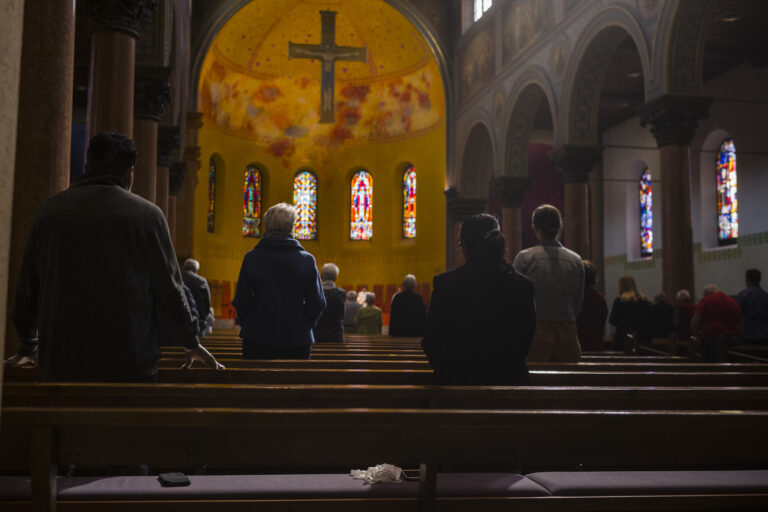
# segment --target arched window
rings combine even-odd
[[[403,238],[411,239],[416,237],[416,188],[417,184],[415,167],[411,166],[404,172],[403,179]]]
[[[653,252],[653,213],[652,182],[650,170],[646,169],[641,176],[639,189],[640,201],[640,214],[641,256],[651,256]]]
[[[718,241],[720,245],[726,245],[736,243],[738,236],[738,213],[736,153],[734,144],[732,139],[726,139],[720,146],[716,161],[717,172]]]
[[[214,232],[215,209],[215,195],[216,173],[216,166],[214,158],[212,156],[209,161],[208,193],[208,201],[207,224],[207,232],[212,233]]]
[[[354,174],[351,183],[351,206],[350,229],[350,236],[352,240],[370,240],[372,237],[372,219],[373,205],[372,200],[373,194],[372,179],[371,174],[366,171],[362,170]]]
[[[260,223],[261,211],[262,178],[260,170],[253,165],[249,165],[245,170],[244,181],[243,223],[242,233],[244,237],[261,237],[261,227]]]
[[[300,171],[295,175],[293,189],[293,203],[296,207],[297,211],[297,220],[295,228],[295,238],[302,240],[313,240],[317,239],[317,178],[311,171]]]
[[[474,16],[474,21],[478,21],[487,10],[492,6],[493,0],[474,0],[474,7],[473,12]]]

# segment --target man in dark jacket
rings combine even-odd
[[[242,265],[233,302],[241,327],[240,336],[243,340],[243,357],[247,359],[308,359],[314,339],[312,331],[326,306],[322,285],[313,256],[307,252],[292,235],[297,216],[295,207],[286,203],[280,203],[268,209],[263,218],[265,232],[264,237],[254,249],[246,253]]]
[[[408,273],[402,282],[403,290],[395,295],[392,301],[390,314],[389,335],[393,337],[419,337],[424,335],[424,329],[426,318],[426,310],[424,302],[421,296],[414,292],[417,282],[414,275]]]
[[[344,290],[336,286],[335,282],[338,276],[339,270],[338,266],[332,263],[326,263],[321,270],[320,274],[326,303],[326,309],[322,314],[313,332],[316,342],[344,342],[344,328],[346,294]]]
[[[190,258],[184,261],[182,277],[184,283],[190,290],[194,298],[198,313],[198,321],[199,335],[203,336],[208,325],[206,321],[209,315],[211,308],[210,289],[207,280],[199,274],[200,263],[196,260]]]
[[[143,382],[156,380],[160,344],[180,345],[186,347],[187,367],[196,359],[213,368],[224,368],[198,342],[196,323],[184,294],[181,276],[165,218],[157,206],[129,191],[133,181],[136,150],[133,141],[116,131],[93,136],[89,144],[85,173],[67,189],[44,202],[36,215],[26,247],[17,287],[12,317],[21,341],[18,354],[7,361],[8,366],[18,364],[29,358],[38,359],[43,381],[108,381]]]

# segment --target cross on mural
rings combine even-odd
[[[367,62],[367,47],[359,47],[337,46],[335,42],[335,19],[337,12],[333,11],[320,11],[322,23],[321,45],[297,44],[289,41],[289,58],[297,58],[318,59],[322,62],[321,83],[321,114],[320,123],[335,123],[334,108],[334,70],[336,61]]]

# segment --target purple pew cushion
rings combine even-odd
[[[512,473],[439,473],[437,480],[437,495],[444,497],[484,497],[489,496],[496,497],[519,496],[549,496],[549,492],[540,485],[521,475]]]
[[[645,495],[660,494],[724,494],[747,493],[768,493],[768,470],[748,470],[744,471],[612,471],[590,472],[547,472],[527,474],[527,478],[539,484],[555,496]]]

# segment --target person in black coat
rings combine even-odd
[[[648,342],[652,339],[651,320],[651,307],[645,296],[637,291],[635,280],[630,274],[619,277],[619,296],[614,300],[609,319],[609,323],[615,327],[614,334],[614,351],[624,351],[624,341],[627,334],[637,333],[640,341]]]
[[[460,234],[460,243],[467,261],[465,265],[435,277],[427,319],[427,334],[422,340],[422,346],[434,371],[434,383],[441,385],[526,385],[531,383],[525,361],[535,330],[536,319],[533,281],[513,269],[504,259],[505,241],[496,219],[488,214],[476,214],[463,221]]]
[[[418,337],[424,335],[424,329],[426,318],[426,310],[424,302],[421,296],[414,292],[417,282],[414,275],[410,274],[405,276],[402,284],[403,290],[395,295],[392,301],[390,313],[389,335],[393,337]]]
[[[316,342],[344,342],[344,326],[346,295],[346,291],[334,285],[339,272],[338,266],[332,263],[326,263],[322,268],[320,274],[322,282],[322,286],[326,302],[326,308],[313,331]]]
[[[199,274],[200,263],[196,259],[189,258],[184,261],[183,266],[182,278],[184,283],[189,289],[194,299],[198,313],[198,319],[199,335],[204,336],[206,329],[211,326],[207,322],[211,309],[210,289],[207,280]]]

